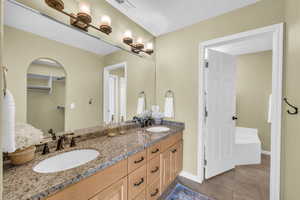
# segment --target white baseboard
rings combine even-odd
[[[270,151],[266,151],[262,150],[261,153],[265,155],[271,155],[271,152]]]
[[[183,177],[191,180],[198,183],[201,183],[201,181],[199,177],[190,173],[185,171],[180,171],[182,172],[178,175]]]

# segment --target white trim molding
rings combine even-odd
[[[204,146],[205,140],[204,113],[205,115],[204,106],[204,79],[205,55],[206,49],[217,46],[261,35],[262,34],[271,34],[273,38],[272,59],[272,109],[271,140],[270,185],[270,200],[280,200],[280,183],[281,137],[282,115],[282,82],[283,60],[283,39],[284,23],[277,24],[240,33],[211,40],[200,43],[199,48],[199,74],[198,92],[199,96],[198,103],[198,151],[197,160],[198,160],[196,181],[197,179],[200,183],[204,181]],[[195,176],[189,176],[192,178]]]
[[[266,151],[262,150],[261,153],[261,154],[266,155],[271,155],[271,152],[270,151]]]
[[[182,172],[178,175],[188,179],[198,183],[201,183],[201,181],[200,177],[197,176],[185,171],[180,171]]]
[[[124,68],[125,74],[125,81],[126,85],[125,90],[126,96],[125,101],[125,105],[126,105],[124,109],[125,117],[124,121],[125,120],[126,122],[127,110],[127,63],[125,62],[121,62],[123,63],[120,63],[104,67],[103,72],[103,112],[103,121],[106,122],[107,122],[107,102],[108,104],[107,99],[108,87],[107,83],[108,81],[109,71],[114,70],[120,68]]]

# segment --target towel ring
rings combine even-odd
[[[138,95],[139,99],[141,97],[145,98],[145,96],[146,96],[144,91],[141,91]]]
[[[167,90],[165,94],[165,98],[168,97],[174,97],[174,92],[171,90]]]
[[[3,92],[4,96],[6,96],[7,88],[7,71],[8,71],[7,67],[3,66],[2,69],[3,67],[3,79],[4,83]]]

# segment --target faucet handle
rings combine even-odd
[[[63,143],[65,139],[66,141],[66,136],[64,135],[60,136],[59,137],[59,138],[57,142],[57,146],[56,151],[58,151],[64,149]]]
[[[70,147],[75,147],[76,145],[76,140],[74,139],[79,138],[82,136],[75,136],[71,138]]]
[[[42,155],[46,155],[46,154],[50,153],[49,146],[48,148],[48,143],[45,143],[43,148]]]
[[[57,138],[57,137],[54,131],[52,130],[54,129],[49,129],[48,132],[50,134],[52,138],[52,140],[56,140]]]

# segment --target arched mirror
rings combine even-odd
[[[65,110],[66,78],[66,74],[64,69],[62,65],[58,62],[52,59],[44,58],[40,58],[33,61],[30,65],[27,72],[27,123],[28,123],[41,130],[42,130],[45,136],[49,136],[49,133],[56,132],[54,133],[65,131]]]

